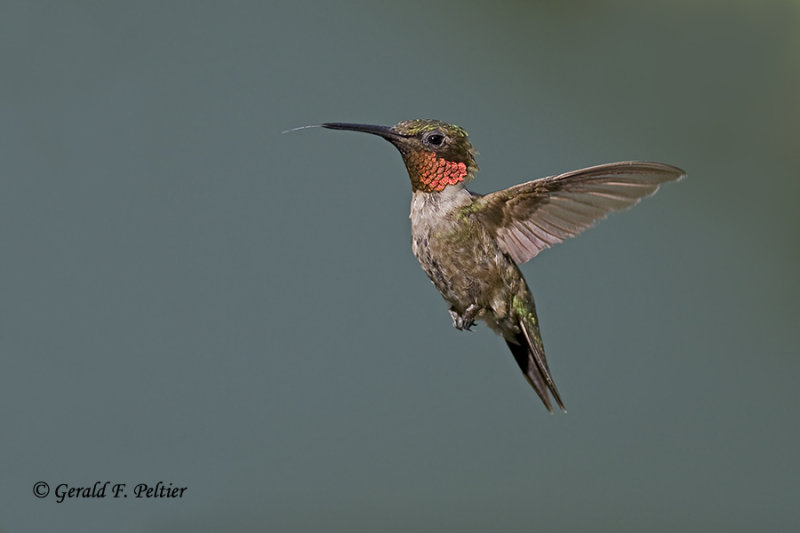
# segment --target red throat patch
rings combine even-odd
[[[413,172],[418,178],[418,188],[426,192],[442,191],[446,186],[455,184],[464,181],[467,175],[467,168],[464,162],[451,162],[441,158],[437,158],[435,153],[429,152],[422,152],[411,162],[413,166]]]

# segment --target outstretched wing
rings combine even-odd
[[[531,181],[477,198],[469,209],[490,231],[494,232],[501,247],[518,264],[529,261],[542,250],[578,234],[612,212],[630,207],[645,197],[655,193],[660,184],[680,179],[686,175],[681,169],[661,163],[632,161],[600,165]]]

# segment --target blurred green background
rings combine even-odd
[[[800,526],[800,415],[798,327],[800,252],[800,149],[800,3],[796,2],[143,2],[5,2],[0,3],[0,296],[0,530],[5,532],[430,531],[797,531]],[[502,341],[482,326],[470,334],[454,330],[443,302],[410,254],[408,176],[394,147],[370,136],[313,129],[280,136],[283,129],[330,120],[390,124],[419,116],[462,124],[479,150],[481,171],[471,188],[481,193],[589,165],[627,159],[658,160],[686,168],[689,178],[523,266],[537,302],[551,368],[570,413],[549,416],[524,380]],[[182,500],[38,500],[30,490],[38,480],[84,486],[100,479],[130,484],[161,481],[189,487]]]

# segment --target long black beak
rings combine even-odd
[[[324,123],[320,126],[330,129],[354,131],[368,133],[380,136],[389,141],[401,139],[406,136],[396,133],[391,127],[376,125],[359,124],[349,123]]]

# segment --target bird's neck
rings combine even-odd
[[[463,183],[459,183],[447,187],[440,191],[429,192],[421,190],[415,190],[412,197],[410,218],[414,221],[419,219],[432,217],[437,218],[444,218],[457,209],[464,207],[472,202],[472,194],[464,187]]]

